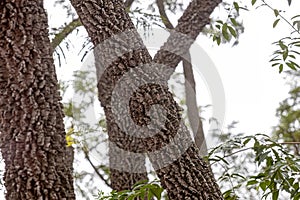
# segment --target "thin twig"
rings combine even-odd
[[[292,27],[299,35],[300,33],[300,31],[295,28],[287,19],[278,12],[278,14],[284,21],[288,23],[288,25]],[[275,9],[267,3],[266,4],[265,0],[261,0],[262,2],[272,10],[274,11]]]
[[[110,187],[111,187],[111,185],[108,181],[108,180],[103,177],[99,172],[97,168],[93,163],[90,158],[88,154],[88,152],[84,151],[85,157],[88,161],[92,167],[95,171],[95,172],[99,177],[102,181],[103,180],[106,184],[107,185]]]

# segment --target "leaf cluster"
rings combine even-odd
[[[98,193],[97,200],[128,200],[141,199],[150,200],[155,199],[160,200],[162,197],[162,193],[164,189],[161,186],[159,180],[154,180],[150,182],[146,181],[142,181],[137,183],[133,186],[132,190],[125,190],[120,192],[114,191],[112,191],[109,195],[105,195],[105,193],[101,191]]]

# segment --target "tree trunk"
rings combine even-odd
[[[187,129],[181,119],[180,109],[168,90],[167,81],[177,65],[204,26],[209,22],[209,16],[220,1],[202,0],[193,0],[179,21],[178,26],[175,30],[184,34],[191,38],[189,41],[180,41],[177,33],[173,33],[154,59],[155,63],[151,63],[152,59],[125,10],[123,2],[119,0],[83,0],[72,0],[72,3],[96,48],[99,48],[95,57],[101,61],[101,65],[96,66],[98,79],[99,98],[104,109],[107,120],[109,137],[111,144],[124,151],[131,152],[137,154],[147,153],[154,168],[163,185],[167,190],[170,199],[203,199],[219,200],[223,198],[218,186],[206,162],[201,159],[198,149],[193,142]],[[155,107],[162,108],[166,112],[158,112]],[[176,53],[165,51],[171,47]],[[161,124],[161,119],[165,120],[163,126]],[[125,98],[127,104],[122,104]]]
[[[202,156],[207,155],[207,147],[201,118],[199,115],[199,111],[197,106],[196,93],[196,85],[192,66],[190,53],[189,52],[185,55],[187,59],[183,59],[183,69],[185,81],[185,90],[187,110],[188,119],[189,121],[194,135],[195,141],[196,146],[199,148],[201,157]],[[167,29],[171,30],[175,29],[168,17],[165,11],[164,0],[156,0],[156,1],[160,15],[164,24]]]
[[[36,199],[40,200],[45,199],[61,200],[62,199],[75,199],[73,188],[73,181],[71,169],[69,168],[70,164],[66,164],[66,146],[61,99],[58,90],[58,85],[52,55],[52,51],[48,35],[47,15],[44,9],[42,0],[20,0],[16,1],[6,0],[1,0],[0,5],[0,95],[0,144],[1,152],[5,162],[5,171],[4,178],[6,190],[6,199],[9,200],[25,199],[29,200]]]
[[[148,180],[145,163],[146,158],[144,154],[139,154],[133,155],[130,153],[123,151],[111,143],[109,145],[109,153],[110,175],[110,185],[112,189],[118,191],[127,190],[131,189],[134,184],[138,182]],[[113,122],[109,119],[111,118],[106,118],[106,122],[108,131],[109,138],[111,141],[112,134],[110,134],[112,129]],[[95,63],[97,67],[97,72],[99,75],[99,70],[98,70],[101,66],[102,61],[98,59],[97,55],[95,58]],[[94,53],[96,55],[101,53],[102,49],[95,48]],[[76,8],[73,4],[79,16],[84,15],[81,10]],[[134,2],[130,0],[125,2],[126,6],[130,6]],[[98,87],[99,97],[101,96],[102,88]]]

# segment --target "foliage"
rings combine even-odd
[[[289,153],[289,151],[284,145],[272,140],[268,135],[261,134],[257,134],[252,136],[243,136],[239,135],[223,143],[209,152],[208,159],[212,164],[215,169],[223,169],[221,174],[219,174],[218,180],[224,192],[224,198],[228,200],[237,199],[249,199],[249,196],[255,199],[266,199],[271,196],[272,200],[276,200],[280,197],[287,199],[287,195],[291,199],[296,200],[300,199],[299,181],[300,179],[300,158],[294,155]]]
[[[300,144],[299,146],[300,138],[300,86],[299,84],[300,72],[290,71],[287,78],[290,79],[289,83],[291,88],[289,92],[289,96],[284,100],[280,104],[279,108],[277,110],[276,115],[279,119],[278,125],[274,127],[274,134],[277,138],[282,140],[287,143],[291,150],[295,154],[299,156],[300,154]]]
[[[225,20],[219,17],[215,18],[212,18],[212,21],[210,25],[206,27],[206,28],[203,33],[211,36],[213,40],[213,42],[215,42],[219,45],[222,43],[227,43],[233,40],[234,41],[233,45],[237,45],[238,43],[239,35],[244,32],[244,28],[242,23],[239,18],[239,10],[243,8],[238,5],[235,1],[233,4],[225,3],[227,2],[222,2],[222,8],[226,11],[227,15]]]
[[[288,149],[281,144],[271,139],[268,135],[258,134],[251,136],[243,136],[239,134],[232,139],[227,140],[233,136],[230,132],[222,136],[226,141],[210,151],[209,155],[206,157],[215,171],[221,171],[221,174],[215,173],[218,177],[218,182],[223,192],[224,200],[249,199],[267,199],[269,196],[272,200],[276,200],[280,198],[296,200],[300,200],[300,191],[299,187],[300,173],[300,158],[294,155],[289,153]],[[107,196],[103,192],[99,192],[97,199],[102,200],[126,199],[127,200],[139,197],[142,199],[150,199],[154,197],[159,200],[163,191],[158,180],[147,183],[143,182],[136,184],[132,190],[127,190],[119,192],[113,191]]]
[[[300,43],[300,15],[293,16],[290,20],[285,18],[282,13],[285,11],[274,8],[268,3],[264,0],[256,1],[258,0],[250,0],[253,7],[259,2],[263,3],[256,8],[267,7],[273,11],[275,16],[275,20],[273,23],[273,28],[276,28],[279,22],[283,21],[289,25],[292,29],[290,36],[284,37],[273,43],[276,47],[276,49],[273,53],[270,62],[273,67],[277,66],[279,69],[279,73],[283,72],[284,67],[288,67],[288,69],[296,70],[300,69],[300,66],[297,62],[296,56],[300,55],[299,51]],[[249,11],[245,6],[241,6],[238,2],[235,1],[231,4],[227,3],[223,3],[223,8],[224,7],[228,14],[226,20],[219,19],[217,20],[212,20],[210,27],[207,31],[212,37],[213,41],[219,45],[222,43],[230,42],[235,37],[235,41],[234,45],[238,43],[238,38],[239,34],[243,32],[244,28],[241,22],[239,22],[239,16],[240,10]],[[288,1],[289,5],[291,4],[291,1]]]
[[[126,190],[119,192],[116,191],[112,191],[109,195],[105,195],[104,192],[99,192],[98,195],[97,199],[100,200],[133,200],[137,198],[150,200],[155,199],[160,200],[162,196],[163,189],[160,184],[159,180],[154,180],[150,182],[140,182],[134,185],[132,189],[133,190]]]

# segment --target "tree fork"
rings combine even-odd
[[[120,56],[116,60],[112,61],[108,59],[102,60],[105,70],[102,76],[98,76],[99,80],[98,86],[99,90],[99,98],[104,109],[107,118],[110,141],[125,151],[140,153],[147,152],[151,162],[161,180],[163,187],[167,189],[168,194],[171,199],[206,199],[219,200],[223,198],[218,186],[206,162],[201,159],[198,149],[193,143],[185,126],[180,126],[181,117],[179,113],[179,108],[172,96],[167,87],[153,84],[147,84],[139,89],[131,99],[132,104],[131,108],[138,106],[137,101],[145,103],[144,110],[153,104],[165,102],[168,115],[166,123],[170,126],[163,132],[156,134],[154,138],[149,138],[143,139],[129,136],[119,128],[113,113],[111,103],[112,93],[116,85],[122,76],[131,69],[143,70],[137,66],[151,63],[152,59],[147,50],[143,45],[141,39],[137,33],[125,9],[123,2],[118,0],[109,1],[71,0],[83,24],[87,30],[95,46],[116,35],[125,32],[127,33],[121,41],[119,48],[128,48],[128,41],[141,47]],[[209,22],[209,17],[211,13],[221,1],[201,0],[193,0],[180,19],[177,28],[174,30],[189,36],[191,40],[188,45],[185,43],[177,43],[179,38],[172,34],[163,47],[171,46],[178,50],[178,55],[161,49],[154,58],[155,63],[160,63],[174,70],[181,59],[181,55],[187,52],[190,46],[204,26]],[[175,144],[171,144],[172,147],[168,149],[170,154],[160,154],[154,152],[165,146],[176,135],[177,131],[181,133],[181,141]],[[146,113],[137,109],[132,109],[133,120],[138,124],[145,125],[143,123],[146,118]],[[107,49],[103,48],[96,57],[107,58],[114,53]],[[164,160],[174,161],[168,165],[161,165]],[[187,150],[179,155],[176,152],[182,148]],[[154,90],[159,91],[153,95]],[[116,48],[113,43],[111,48]],[[184,145],[191,143],[188,147]],[[162,95],[157,96],[158,93]]]

